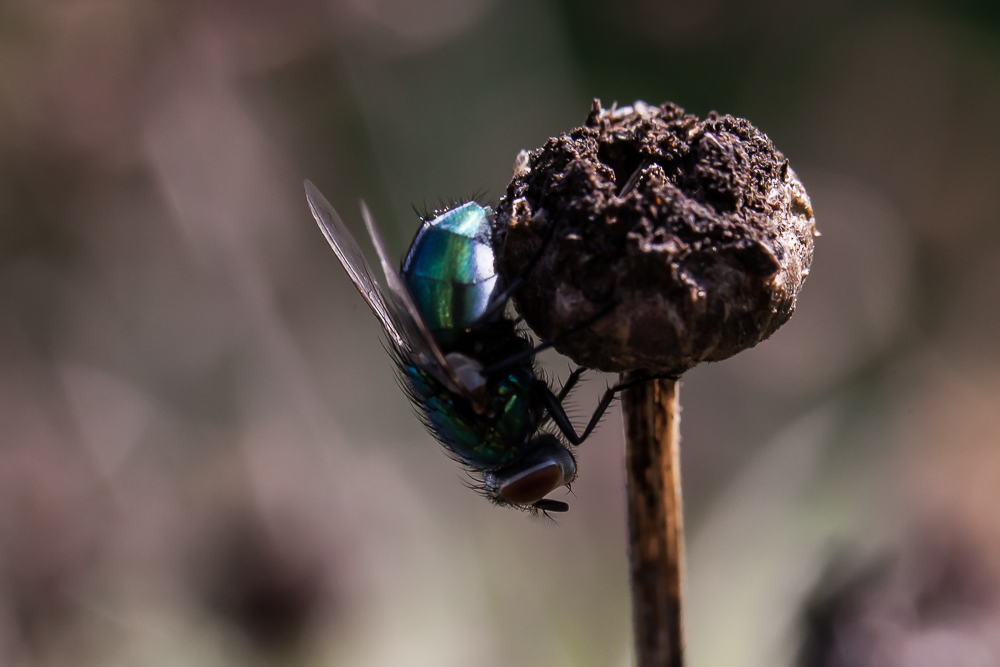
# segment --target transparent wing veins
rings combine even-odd
[[[306,180],[304,184],[306,196],[311,212],[322,232],[360,293],[380,321],[395,346],[403,351],[411,352],[411,347],[400,331],[400,324],[396,321],[386,303],[382,292],[372,275],[372,271],[357,243],[337,213],[323,195],[310,181]]]
[[[401,325],[404,337],[412,354],[419,360],[422,366],[430,371],[452,390],[462,394],[468,393],[465,387],[449,364],[427,328],[412,298],[406,285],[391,259],[384,242],[378,231],[371,214],[365,202],[360,201],[362,215],[378,255],[386,278],[395,318]]]

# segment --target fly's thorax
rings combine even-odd
[[[576,462],[569,450],[552,434],[542,434],[530,440],[525,447],[528,451],[522,458],[512,465],[484,474],[484,482],[488,496],[499,503],[524,506],[533,505],[561,486],[567,486],[575,479],[577,472]]]
[[[492,243],[491,210],[469,202],[424,223],[414,239],[403,263],[402,275],[427,326],[443,345],[458,332],[470,328],[486,311],[492,297],[502,289],[501,280],[496,271]]]

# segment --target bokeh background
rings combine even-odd
[[[631,665],[621,423],[614,413],[579,451],[581,470],[570,512],[554,523],[490,506],[463,487],[461,473],[418,424],[397,386],[376,323],[315,227],[302,196],[302,178],[314,180],[360,237],[359,197],[368,201],[395,252],[402,254],[419,223],[411,208],[484,191],[493,201],[503,193],[516,153],[583,122],[591,102],[672,101],[701,116],[713,109],[752,119],[789,158],[812,196],[821,235],[795,318],[770,340],[730,361],[697,368],[684,377],[682,432],[689,570],[686,617],[691,666],[986,667],[1000,664],[1000,59],[1000,7],[994,0],[826,2],[465,0],[3,0],[0,11],[0,665],[322,665],[463,667]],[[578,415],[587,414],[611,378],[593,377],[577,395]],[[569,364],[552,353],[544,364],[564,377]]]

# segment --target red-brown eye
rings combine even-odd
[[[543,498],[553,490],[565,483],[560,466],[554,460],[548,460],[533,467],[507,480],[500,486],[499,494],[508,503],[519,505],[529,505]]]

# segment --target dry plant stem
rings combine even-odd
[[[681,611],[683,560],[684,547],[679,456],[679,423],[678,382],[670,380],[652,380],[626,390],[623,397],[623,410],[625,426],[631,577],[637,667],[682,667],[684,646]]]

